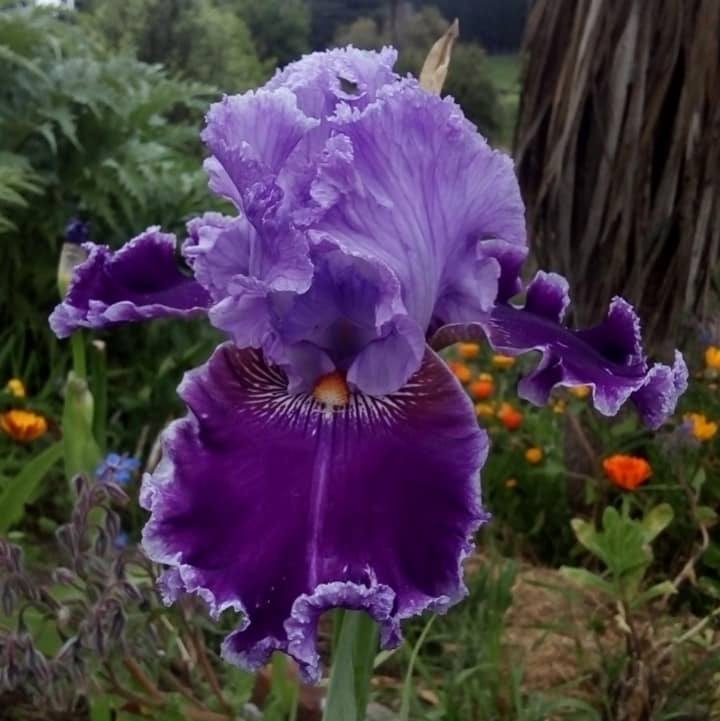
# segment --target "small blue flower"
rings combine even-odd
[[[140,461],[136,458],[125,455],[120,455],[116,453],[109,453],[97,468],[95,473],[99,480],[106,482],[112,482],[124,485],[129,483],[132,473],[140,467]]]
[[[129,536],[127,532],[122,529],[116,536],[113,542],[114,547],[117,549],[121,549],[127,546],[129,542]]]

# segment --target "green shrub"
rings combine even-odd
[[[95,34],[75,24],[76,16],[36,9],[0,9],[0,195],[0,233],[4,259],[0,272],[0,343],[2,350],[2,376],[20,375],[32,390],[53,389],[67,364],[67,356],[47,329],[47,316],[58,300],[55,278],[62,233],[70,217],[79,216],[90,221],[94,240],[117,246],[151,224],[162,223],[168,230],[180,230],[186,217],[212,206],[200,166],[201,149],[198,136],[202,115],[215,91],[208,87],[171,78],[162,68],[127,57],[110,55]],[[131,349],[113,348],[122,357],[132,354],[138,366],[158,364],[142,362],[146,356],[164,357],[169,348],[163,337],[133,336]],[[195,342],[188,329],[180,344],[188,348]],[[183,116],[189,120],[170,122],[170,116]],[[166,406],[157,410],[167,415]]]
[[[210,0],[126,0],[119,2],[112,0],[89,0],[82,5],[86,11],[83,18],[99,31],[113,51],[135,54],[140,61],[151,63],[161,63],[171,72],[196,81],[210,83],[226,92],[241,92],[263,82],[272,71],[273,62],[262,62],[258,56],[249,26],[231,3],[221,3]]]

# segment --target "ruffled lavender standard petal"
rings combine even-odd
[[[176,239],[174,235],[160,232],[155,226],[138,236],[114,253],[106,246],[87,243],[83,246],[89,253],[88,258],[74,269],[73,279],[65,299],[54,310],[49,318],[50,326],[58,337],[67,337],[80,327],[100,328],[124,322],[171,316],[188,317],[206,312],[211,300],[204,288],[194,279],[183,274],[179,268],[175,256]]]
[[[619,297],[611,302],[607,318],[600,324],[587,330],[570,330],[560,324],[569,304],[566,279],[554,274],[539,272],[528,287],[525,308],[520,308],[507,304],[498,304],[491,312],[473,323],[449,325],[437,331],[432,340],[433,347],[439,348],[459,340],[477,340],[484,335],[497,350],[511,355],[533,350],[541,351],[542,356],[537,368],[520,382],[518,392],[523,398],[539,405],[546,403],[553,388],[558,385],[570,386],[587,385],[592,388],[595,408],[605,415],[614,415],[626,401],[632,400],[648,427],[657,428],[673,413],[679,397],[687,388],[687,368],[680,353],[676,353],[672,367],[656,364],[649,369],[642,349],[640,323],[631,306]]]
[[[212,190],[232,201],[254,220],[284,199],[293,206],[314,171],[315,160],[330,132],[328,122],[338,103],[361,109],[374,100],[380,87],[399,79],[392,69],[397,53],[389,47],[380,52],[345,48],[306,56],[282,70],[260,90],[225,98],[212,106],[207,115],[207,125],[202,136],[213,155],[205,164]]]
[[[304,234],[282,221],[262,223],[260,232],[244,215],[232,218],[215,213],[208,213],[187,223],[189,236],[183,246],[183,254],[193,271],[198,282],[206,288],[215,301],[221,301],[237,291],[238,286],[264,289],[270,291],[301,293],[308,289],[313,275],[313,265],[309,256],[309,246]],[[240,345],[246,344],[239,340]]]
[[[264,348],[270,357],[294,369],[295,376],[314,380],[319,374],[333,370],[332,363],[312,358],[312,349],[306,342],[300,352],[291,352],[280,344],[276,327],[294,296],[308,292],[315,272],[305,235],[286,223],[276,222],[262,223],[260,232],[245,216],[230,218],[214,213],[209,213],[188,223],[189,237],[183,247],[183,252],[199,283],[207,289],[215,302],[209,313],[210,320],[217,327],[228,333],[239,347]]]
[[[296,97],[298,106],[308,116],[323,120],[332,116],[338,104],[342,103],[361,109],[374,100],[381,87],[398,81],[399,77],[392,69],[397,59],[397,51],[387,46],[378,52],[346,47],[308,55],[278,71],[264,87],[269,90],[289,89]]]
[[[375,256],[399,277],[408,314],[425,329],[433,322],[468,322],[481,313],[489,311],[495,301],[519,291],[518,271],[526,252],[523,206],[510,158],[492,150],[451,99],[427,94],[411,79],[381,88],[374,103],[361,112],[342,105],[332,123],[336,134],[328,140],[308,192],[312,203],[294,213],[295,220],[309,228],[311,238],[328,235],[351,251]]]
[[[319,375],[334,369],[344,371],[354,387],[372,395],[381,395],[397,390],[419,366],[425,351],[424,329],[408,316],[402,298],[402,288],[394,274],[375,258],[351,254],[328,238],[317,243],[303,260],[310,267],[307,276],[297,276],[295,284],[274,285],[256,278],[263,277],[262,271],[232,277],[226,289],[227,295],[210,310],[210,318],[214,325],[228,333],[238,346],[262,348],[267,358],[284,369],[289,377],[291,392],[308,391]],[[193,262],[200,281],[205,275],[203,269],[216,253],[216,249],[200,264],[200,257]],[[284,268],[292,257],[292,242],[287,250],[278,256],[278,265]],[[292,228],[282,238],[292,238]],[[220,235],[215,248],[223,239]],[[302,236],[295,245],[300,246]]]
[[[295,95],[287,89],[279,88],[273,91],[262,89],[240,95],[226,96],[219,102],[212,105],[207,115],[207,125],[201,136],[213,154],[205,166],[210,178],[210,188],[232,201],[252,218],[261,214],[278,202],[281,196],[274,180],[297,144],[318,124],[317,120],[308,116],[298,108]]]
[[[182,246],[182,255],[192,270],[196,279],[208,292],[215,302],[226,296],[229,283],[234,275],[246,273],[249,265],[249,242],[236,242],[230,232],[234,225],[242,223],[244,219],[226,216],[216,212],[209,212],[187,223],[188,236]]]
[[[206,365],[188,374],[179,391],[191,410],[187,417],[172,424],[163,439],[164,457],[154,474],[145,478],[140,502],[153,513],[144,531],[144,546],[153,560],[170,565],[162,585],[168,603],[183,590],[200,594],[216,615],[229,606],[245,613],[247,621],[222,644],[225,657],[248,668],[258,668],[275,648],[294,656],[307,678],[317,678],[320,666],[314,640],[319,615],[333,605],[366,610],[380,622],[385,646],[399,643],[399,620],[430,608],[442,611],[465,594],[459,561],[470,551],[472,534],[487,517],[479,504],[478,472],[487,452],[487,437],[478,429],[469,399],[439,358],[429,351],[420,369],[403,389],[380,400],[354,393],[345,406],[328,407],[308,395],[288,395],[285,375],[265,364],[260,353],[227,344],[219,348]]]

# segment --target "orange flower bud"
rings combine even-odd
[[[542,449],[538,447],[530,447],[525,452],[525,458],[528,463],[535,465],[539,463],[543,460],[544,454]]]
[[[497,354],[492,356],[492,362],[493,366],[497,368],[502,370],[507,369],[513,366],[516,361],[514,357],[500,354]]]
[[[466,384],[470,382],[472,375],[470,368],[462,362],[450,361],[448,365],[457,378],[461,383]]]
[[[493,403],[477,403],[475,406],[475,410],[478,417],[483,418],[489,418],[494,415],[495,407]]]
[[[503,403],[497,414],[498,418],[508,430],[517,430],[522,425],[523,419],[523,414],[515,409],[508,403]]]
[[[508,478],[505,482],[505,487],[508,489],[513,489],[518,485],[518,481],[514,478]]]
[[[705,361],[706,365],[709,369],[716,370],[720,370],[720,348],[715,346],[709,346],[705,352]]]
[[[23,383],[20,379],[16,378],[12,378],[7,382],[6,387],[7,389],[14,397],[21,398],[25,397],[26,393],[25,387]]]
[[[479,345],[476,343],[460,343],[458,347],[458,352],[461,358],[465,360],[471,360],[475,359],[479,355],[480,349]]]
[[[494,393],[495,387],[492,380],[479,379],[470,384],[469,389],[472,396],[478,400],[484,400],[490,397]]]

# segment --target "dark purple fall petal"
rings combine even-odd
[[[308,679],[319,676],[319,658],[314,644],[319,614],[334,606],[367,610],[381,625],[383,645],[396,645],[400,639],[399,621],[428,608],[443,610],[465,595],[459,562],[470,551],[472,534],[487,517],[480,504],[477,472],[487,454],[487,436],[478,429],[470,401],[440,359],[429,350],[420,368],[400,391],[380,399],[353,393],[347,405],[328,407],[307,394],[290,395],[284,373],[266,365],[258,351],[222,345],[206,365],[187,374],[179,392],[190,408],[189,416],[170,425],[163,438],[164,458],[153,475],[145,477],[140,502],[153,513],[144,533],[144,546],[153,560],[170,565],[162,584],[168,603],[184,591],[199,593],[216,616],[229,606],[246,614],[246,623],[224,640],[224,657],[250,669],[264,664],[273,648],[292,654]]]
[[[673,366],[669,366],[657,363],[652,366],[646,376],[644,384],[629,397],[637,408],[645,423],[651,428],[658,428],[672,415],[675,410],[679,396],[685,392],[688,384],[688,369],[681,353],[676,349]]]
[[[49,318],[50,326],[58,337],[67,337],[80,327],[100,328],[124,322],[171,316],[187,317],[206,312],[210,302],[208,294],[196,280],[183,274],[178,267],[175,255],[175,237],[171,234],[161,233],[158,228],[150,228],[114,253],[106,246],[88,243],[83,246],[90,252],[88,258],[74,269],[72,281],[65,299],[54,310]]]
[[[508,304],[499,304],[488,314],[473,323],[448,325],[438,330],[432,338],[433,348],[440,348],[460,340],[480,340],[486,337],[493,347],[500,352],[515,355],[533,350],[542,352],[542,356],[535,370],[521,380],[518,390],[520,396],[538,405],[546,404],[553,387],[587,385],[592,388],[594,405],[603,415],[615,415],[628,399],[634,403],[646,424],[652,428],[658,428],[673,411],[679,397],[687,388],[687,369],[681,354],[676,353],[672,368],[658,363],[649,369],[641,345],[640,322],[631,306],[620,298],[613,299],[606,320],[589,330],[570,330],[560,323],[569,304],[566,280],[560,276],[540,271],[528,287],[525,307],[521,308]]]

